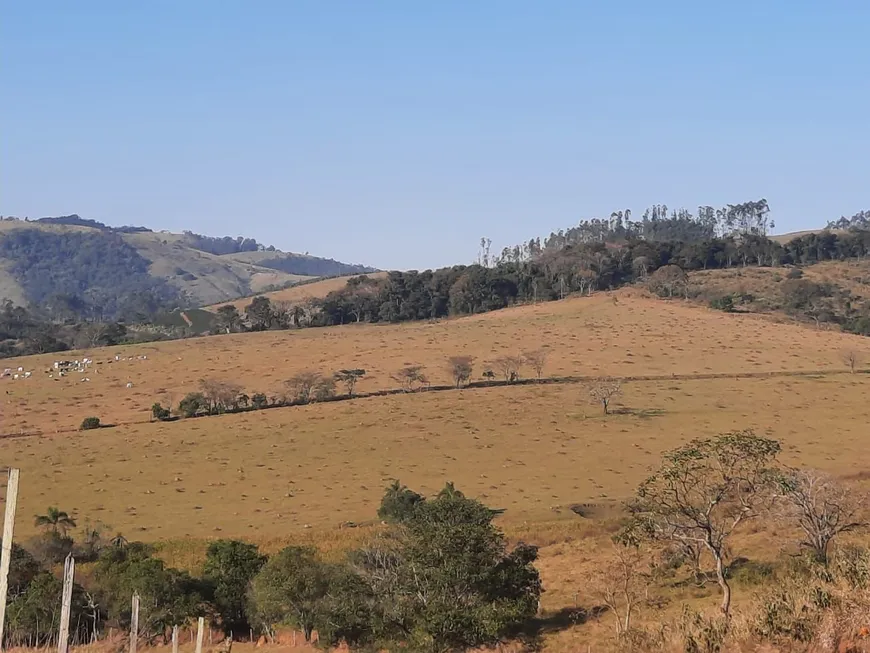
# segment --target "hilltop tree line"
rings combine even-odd
[[[596,242],[545,248],[526,259],[519,248],[511,255],[488,260],[489,265],[477,264],[422,271],[390,272],[384,280],[363,275],[349,279],[345,287],[322,298],[295,304],[271,302],[267,297],[258,296],[241,312],[230,304],[217,310],[215,333],[314,326],[327,326],[363,322],[397,322],[432,319],[486,312],[521,303],[556,300],[572,294],[611,289],[641,281],[654,292],[666,297],[690,295],[687,271],[755,266],[806,265],[821,261],[863,258],[870,254],[870,230],[854,230],[844,234],[825,232],[798,237],[784,245],[759,235],[729,236],[691,242],[632,240],[614,243]],[[782,289],[782,308],[790,313],[818,322],[835,322],[856,333],[870,334],[870,307],[832,286],[801,279],[801,270],[792,270]],[[729,310],[734,306],[734,298],[725,298],[715,306]]]

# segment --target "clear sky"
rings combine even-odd
[[[613,210],[666,202],[670,207],[733,203],[767,197],[779,232],[812,227],[870,205],[870,1],[557,1],[257,0],[38,1],[2,0],[0,4],[0,214],[36,217],[74,213],[109,223],[250,237],[286,249],[385,267],[420,268],[471,261],[481,236],[492,237],[494,250]]]

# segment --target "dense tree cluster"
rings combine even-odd
[[[10,261],[9,270],[24,291],[29,303],[42,307],[55,319],[88,318],[96,320],[141,319],[183,304],[185,300],[180,291],[164,280],[149,275],[149,262],[117,234],[104,231],[78,231],[59,233],[33,229],[15,229],[0,235],[0,257]]]
[[[183,626],[202,615],[231,635],[247,637],[251,629],[272,637],[277,626],[290,626],[301,630],[307,640],[316,629],[321,645],[345,642],[354,648],[391,647],[400,642],[411,650],[430,651],[460,650],[497,643],[514,635],[518,627],[536,615],[541,588],[534,547],[521,544],[511,549],[492,519],[501,513],[465,496],[449,483],[434,499],[419,496],[392,520],[388,531],[363,549],[350,552],[343,562],[324,562],[313,549],[292,545],[267,558],[252,544],[231,540],[216,540],[209,545],[200,577],[166,566],[149,545],[128,541],[120,535],[107,539],[101,530],[88,527],[79,543],[68,535],[76,520],[54,507],[36,521],[44,532],[22,547],[13,544],[6,645],[46,646],[59,624],[61,582],[51,571],[71,551],[79,562],[93,562],[90,572],[81,576],[73,591],[71,625],[72,643],[86,643],[101,637],[111,628],[125,630],[131,626],[130,598],[134,592],[140,595],[139,633],[147,643],[167,642],[173,624]]]
[[[252,238],[223,236],[225,237],[214,237],[198,234],[191,231],[183,231],[183,238],[184,243],[195,249],[217,255],[234,254],[244,252],[260,251],[267,248]],[[274,251],[274,247],[270,247],[268,251]]]
[[[688,242],[629,239],[619,242],[588,242],[546,247],[529,258],[502,257],[491,267],[481,265],[457,266],[431,271],[392,272],[382,281],[363,276],[351,280],[345,288],[331,293],[319,303],[311,324],[330,325],[361,321],[374,322],[397,322],[478,313],[503,308],[514,303],[559,299],[571,293],[613,288],[640,280],[644,281],[659,271],[653,280],[664,296],[680,296],[686,293],[685,271],[744,266],[774,266],[786,264],[809,264],[821,261],[862,258],[870,254],[870,231],[853,231],[845,234],[826,232],[799,237],[783,245],[760,235],[729,236]]]
[[[363,274],[375,271],[375,269],[365,265],[344,263],[333,259],[320,257],[285,254],[259,260],[256,265],[285,272],[289,274],[322,277],[342,276],[352,274]]]

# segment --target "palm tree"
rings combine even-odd
[[[54,506],[49,506],[45,515],[37,515],[35,519],[35,525],[39,527],[49,527],[54,534],[58,534],[61,530],[65,536],[67,529],[76,527],[76,521],[67,513]]]

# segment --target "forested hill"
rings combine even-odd
[[[181,234],[153,231],[145,227],[114,227],[75,215],[29,221],[6,217],[0,220],[0,302],[6,300],[41,311],[50,319],[127,320],[147,318],[158,312],[194,305],[210,304],[290,285],[317,277],[370,272],[373,268],[303,254],[287,253],[245,237],[210,237],[187,231]]]

